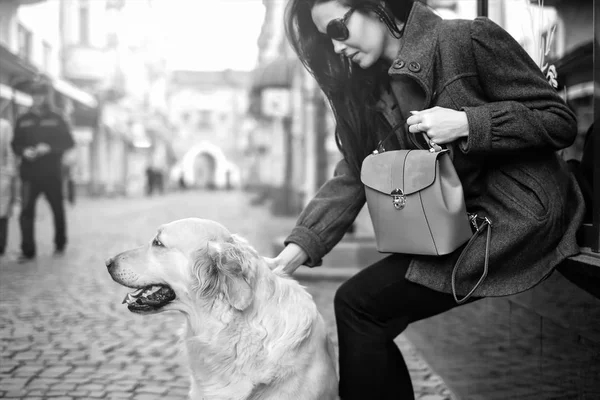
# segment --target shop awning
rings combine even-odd
[[[9,85],[20,91],[27,92],[27,86],[33,81],[41,76],[45,76],[49,80],[56,91],[88,108],[98,108],[98,103],[93,96],[65,80],[46,76],[34,65],[15,54],[3,45],[0,44],[0,71],[8,73],[14,76]]]
[[[53,77],[52,84],[55,90],[60,93],[69,98],[89,108],[93,109],[98,107],[98,103],[96,99],[90,94],[80,89],[67,81]]]
[[[277,59],[255,69],[252,74],[251,87],[251,91],[260,91],[265,88],[290,88],[293,80],[294,74],[297,68],[301,67],[301,64],[299,60],[294,58],[280,58],[282,59]]]
[[[39,72],[37,68],[32,64],[13,53],[6,47],[0,43],[0,71],[15,77],[12,79],[17,83],[35,77]],[[12,81],[9,85],[13,85]]]
[[[14,100],[16,104],[28,107],[32,105],[32,99],[30,95],[24,92],[14,89],[11,87],[0,83],[0,97],[9,100]]]

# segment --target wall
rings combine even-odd
[[[177,144],[177,152],[182,155],[192,142],[209,141],[222,148],[225,153],[231,156],[239,155],[240,133],[243,113],[247,106],[246,90],[224,87],[208,90],[198,89],[192,88],[171,89],[168,104],[168,112],[169,118],[176,126],[181,139]]]

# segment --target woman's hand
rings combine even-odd
[[[462,137],[467,137],[469,133],[469,129],[468,120],[465,112],[439,107],[437,106],[432,108],[419,111],[410,111],[412,115],[406,120],[409,127],[409,132],[416,134],[425,133],[430,140],[439,145],[452,142]]]
[[[271,270],[276,271],[281,271],[291,276],[299,266],[300,267],[308,258],[306,253],[301,247],[294,243],[289,243],[282,251],[279,255],[274,258],[263,257],[263,258]]]

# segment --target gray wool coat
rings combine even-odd
[[[488,217],[493,223],[488,276],[473,295],[478,296],[498,296],[514,294],[528,289],[545,279],[562,260],[579,252],[576,242],[576,232],[582,221],[584,210],[582,195],[575,181],[555,152],[570,145],[577,134],[575,117],[526,52],[508,33],[487,18],[471,20],[443,20],[424,5],[416,2],[408,19],[398,56],[389,70],[391,90],[383,93],[378,108],[390,127],[395,127],[401,148],[415,148],[408,140],[405,122],[409,115],[400,115],[398,104],[417,110],[436,106],[465,111],[469,125],[469,136],[450,145],[454,165],[463,185],[468,212]],[[334,177],[326,182],[301,213],[295,227],[284,243],[297,243],[309,255],[308,266],[319,266],[322,259],[341,239],[365,203],[365,187],[343,159],[337,166]],[[441,292],[451,293],[451,273],[462,247],[447,256],[413,256],[406,279]],[[465,258],[457,275],[457,294],[464,295],[475,285],[483,270],[486,234],[479,236]]]

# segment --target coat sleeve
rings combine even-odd
[[[21,157],[25,148],[31,144],[26,143],[26,139],[23,130],[21,126],[22,117],[17,119],[15,124],[15,128],[13,132],[14,133],[12,141],[11,146],[14,152],[17,156]]]
[[[471,25],[471,43],[480,84],[489,102],[484,105],[473,107],[463,107],[468,119],[469,127],[469,136],[460,142],[460,149],[466,153],[479,154],[492,152],[497,153],[541,149],[559,150],[572,144],[577,134],[577,123],[574,115],[547,80],[541,70],[522,47],[509,33],[487,18],[476,18]]]
[[[321,187],[315,196],[302,211],[296,224],[290,235],[285,240],[283,244],[296,243],[308,254],[309,260],[304,264],[310,267],[322,265],[322,259],[342,238],[356,218],[366,201],[363,184],[355,175],[345,160],[341,160],[336,166],[334,176]]]

